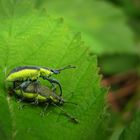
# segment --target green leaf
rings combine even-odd
[[[106,91],[100,87],[100,76],[98,75],[98,71],[96,57],[89,56],[89,50],[84,44],[79,33],[72,33],[66,25],[64,24],[62,19],[56,19],[48,15],[44,12],[40,10],[36,10],[27,5],[28,1],[24,0],[25,1],[13,1],[14,8],[10,6],[11,10],[16,9],[12,16],[6,16],[5,12],[1,11],[0,19],[4,18],[0,23],[0,71],[1,71],[0,76],[1,77],[0,84],[1,86],[0,93],[0,136],[1,140],[23,140],[27,139],[36,140],[43,139],[47,140],[64,139],[70,139],[74,140],[81,139],[97,138],[102,133],[100,137],[101,139],[107,137],[105,128],[106,119],[107,121],[106,114],[105,103],[104,99]],[[75,106],[67,104],[61,107],[81,121],[79,124],[74,124],[65,116],[61,112],[57,107],[49,107],[46,113],[46,116],[42,118],[39,114],[43,108],[36,106],[28,106],[21,110],[19,110],[20,103],[16,103],[16,99],[8,95],[8,91],[5,87],[5,77],[11,69],[20,65],[30,65],[43,66],[57,68],[65,66],[69,64],[74,65],[78,68],[65,71],[56,77],[62,85],[63,89],[63,97],[68,100],[68,96],[73,95],[69,100],[76,103],[79,105]],[[3,6],[3,9],[7,9],[7,3],[12,1],[7,0]],[[30,11],[25,14],[19,11],[25,11],[27,9]],[[97,131],[100,127],[103,132]],[[17,6],[15,2],[19,2]],[[1,3],[5,1],[0,1]]]

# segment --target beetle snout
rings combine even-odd
[[[61,72],[58,70],[50,70],[55,74],[59,74]]]

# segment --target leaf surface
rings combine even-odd
[[[98,75],[98,71],[96,57],[89,56],[89,49],[84,44],[79,33],[74,33],[70,31],[61,18],[57,19],[47,15],[44,11],[34,9],[34,6],[25,4],[29,2],[25,0],[23,1],[12,1],[14,6],[15,7],[9,7],[15,12],[9,16],[3,10],[1,13],[0,18],[3,19],[0,23],[0,63],[0,78],[1,76],[0,85],[1,85],[0,92],[0,106],[1,104],[0,113],[0,134],[1,140],[23,140],[27,139],[36,140],[42,139],[51,140],[60,139],[60,140],[68,138],[72,140],[80,139],[97,138],[97,130],[104,127],[103,123],[106,118],[105,103],[104,99],[106,91],[100,87],[100,76]],[[8,91],[5,86],[5,79],[10,70],[21,65],[29,65],[44,66],[54,68],[60,68],[70,64],[75,66],[78,68],[64,71],[59,75],[54,77],[58,79],[62,85],[64,98],[68,100],[68,96],[73,95],[69,100],[78,104],[79,105],[75,106],[67,104],[61,107],[81,121],[79,124],[73,124],[57,107],[50,106],[47,111],[45,117],[42,118],[39,114],[43,108],[36,106],[28,106],[21,110],[19,110],[19,106],[24,103],[17,103],[16,98],[8,96]],[[1,0],[0,3],[4,2],[3,9],[7,9],[6,6],[11,1],[3,1]],[[27,9],[28,9],[25,14],[21,13]],[[48,83],[44,82],[42,83],[46,84]]]

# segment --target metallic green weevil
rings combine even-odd
[[[72,68],[76,68],[73,66],[69,65],[63,68],[57,69],[56,70],[44,67],[38,66],[21,66],[14,69],[10,72],[6,79],[6,81],[8,81],[13,82],[14,86],[14,88],[23,90],[25,88],[30,84],[33,82],[39,83],[38,82],[39,77],[43,78],[44,80],[48,80],[52,85],[54,88],[56,83],[59,86],[60,90],[60,96],[62,95],[62,91],[61,84],[55,79],[50,78],[50,76],[54,74],[58,74],[63,70]],[[15,83],[18,82],[23,82],[17,87],[15,87]]]
[[[27,101],[27,100],[32,102],[32,103],[37,105],[40,104],[45,104],[44,112],[45,112],[48,106],[48,105],[52,105],[55,106],[61,110],[66,116],[70,118],[70,120],[76,123],[80,122],[74,117],[68,113],[63,109],[59,106],[62,105],[65,103],[71,103],[77,105],[74,103],[65,101],[62,97],[62,96],[57,95],[56,93],[46,86],[40,85],[39,83],[38,90],[38,94],[35,89],[36,85],[33,83],[30,84],[30,85],[21,92],[22,91],[18,89],[14,90],[14,93],[17,95],[23,100]]]

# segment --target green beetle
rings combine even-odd
[[[63,98],[61,97],[63,96],[59,96],[53,91],[48,87],[46,86],[42,86],[39,84],[38,88],[38,92],[36,92],[35,87],[36,89],[36,84],[34,83],[32,83],[21,92],[21,90],[19,89],[14,89],[15,94],[19,96],[22,100],[31,101],[35,102],[37,104],[42,103],[46,103],[44,102],[49,103],[47,102],[51,103],[52,102],[58,104],[63,104],[64,102]]]
[[[32,83],[21,92],[21,90],[19,89],[15,89],[14,92],[17,96],[19,96],[22,100],[29,101],[34,104],[38,105],[39,104],[44,104],[46,105],[44,109],[44,113],[45,112],[48,106],[48,105],[52,105],[58,107],[66,116],[70,118],[73,122],[78,123],[79,121],[74,117],[68,113],[58,105],[63,105],[65,103],[71,103],[77,105],[74,103],[65,101],[62,97],[62,96],[57,95],[56,93],[46,86],[40,85],[40,83],[38,87],[38,91],[37,93],[35,89],[36,85],[33,83]]]
[[[14,86],[14,88],[23,90],[25,88],[30,84],[33,82],[39,83],[38,82],[38,78],[40,77],[44,79],[44,80],[48,80],[52,85],[54,88],[56,83],[59,86],[60,90],[60,96],[62,95],[62,91],[61,84],[55,79],[50,78],[51,75],[55,74],[59,74],[61,71],[66,69],[75,68],[75,66],[67,65],[69,66],[63,67],[65,68],[56,69],[56,70],[44,67],[38,66],[21,66],[14,69],[10,72],[6,79],[6,81],[13,82]],[[15,87],[15,83],[18,82],[22,82],[20,83],[22,84],[17,87]]]

